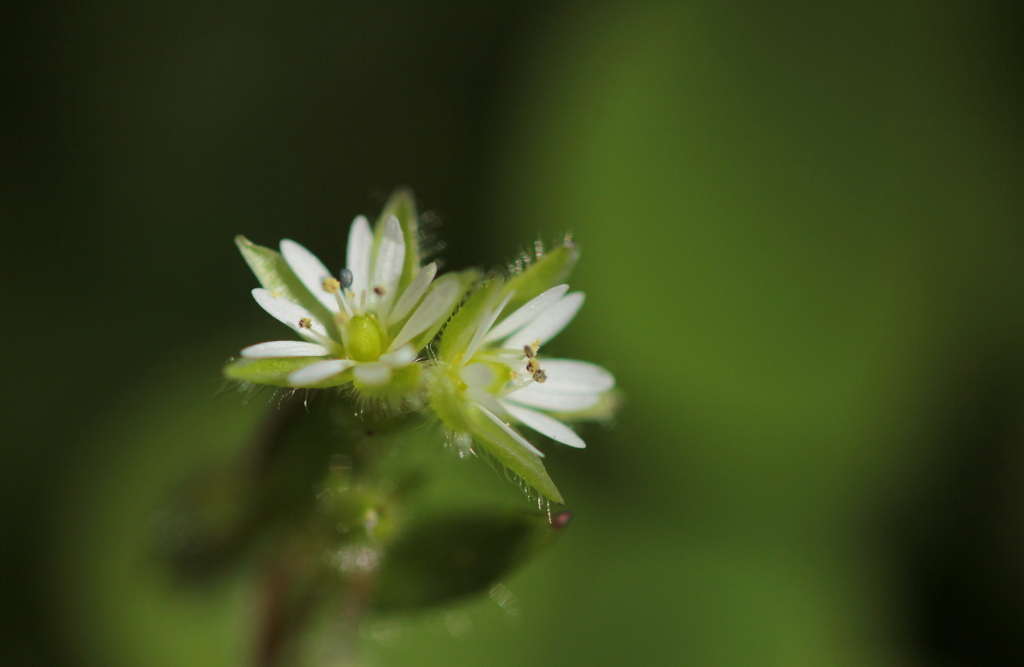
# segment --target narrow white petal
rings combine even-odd
[[[463,363],[468,362],[472,357],[483,342],[484,337],[510,299],[514,294],[514,290],[508,294],[496,308],[482,318],[474,335],[467,349],[463,358]]]
[[[441,317],[450,314],[460,293],[461,285],[459,281],[454,279],[446,281],[442,278],[427,295],[416,309],[389,347],[389,351],[396,350],[427,329]]]
[[[494,422],[516,441],[528,450],[540,457],[544,457],[544,454],[534,446],[514,429],[508,425],[490,411],[481,406],[477,406],[481,412]]]
[[[548,308],[558,302],[568,290],[569,286],[565,283],[545,291],[519,308],[491,330],[485,337],[485,342],[499,340],[506,337],[527,324],[537,317]]]
[[[544,383],[529,385],[534,391],[542,393],[575,394],[599,394],[612,389],[615,385],[615,379],[613,375],[600,366],[588,362],[566,359],[542,358],[538,359],[540,366],[545,372],[547,379]]]
[[[386,384],[391,378],[392,372],[391,368],[387,363],[381,362],[370,362],[357,365],[353,371],[356,378],[366,385],[377,386]]]
[[[416,356],[416,351],[409,345],[405,345],[392,352],[380,355],[379,360],[393,367],[408,365],[414,361]]]
[[[512,349],[518,349],[539,340],[542,345],[562,331],[575,316],[583,304],[585,297],[583,292],[574,292],[563,297],[555,304],[551,306],[535,319],[505,341],[501,347]]]
[[[410,312],[427,290],[437,271],[436,263],[430,263],[420,270],[394,306],[387,320],[387,325],[390,326],[400,321]]]
[[[241,350],[241,356],[254,359],[296,357],[307,357],[324,356],[329,353],[328,349],[320,344],[301,341],[271,341],[250,346]]]
[[[332,359],[314,363],[292,372],[288,377],[288,383],[299,386],[310,385],[318,383],[341,373],[353,366],[356,362],[346,359]]]
[[[325,278],[331,277],[330,272],[318,258],[301,244],[284,238],[280,244],[281,252],[286,262],[306,288],[326,307],[333,312],[338,312],[339,308],[335,297],[324,290],[322,284]]]
[[[307,336],[309,332],[299,326],[300,320],[307,318],[311,321],[311,330],[324,336],[328,335],[326,329],[310,312],[301,306],[285,298],[276,296],[268,290],[261,288],[257,288],[251,291],[255,299],[260,306],[278,320],[287,325],[303,336]]]
[[[373,270],[372,288],[380,287],[384,289],[384,295],[379,299],[383,307],[378,307],[377,314],[385,319],[387,314],[387,304],[393,303],[398,284],[404,267],[405,253],[405,242],[403,233],[397,217],[391,215],[384,224],[383,234],[378,247]]]
[[[585,448],[585,442],[564,423],[545,414],[507,402],[502,402],[502,406],[514,417],[525,425],[546,436],[570,446],[580,448]]]
[[[496,375],[492,367],[487,364],[481,363],[471,363],[459,370],[459,377],[468,387],[486,387],[495,381]]]
[[[505,396],[504,400],[513,402],[523,405],[556,412],[573,412],[588,409],[600,403],[600,394],[563,394],[538,392],[532,389],[538,384],[534,383]]]
[[[363,216],[359,216],[354,219],[351,227],[347,246],[346,267],[353,274],[353,282],[348,289],[357,295],[362,290],[369,289],[373,236],[368,220]]]

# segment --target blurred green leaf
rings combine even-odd
[[[549,515],[537,512],[482,512],[477,514],[452,517],[438,517],[419,522],[402,533],[386,550],[378,572],[372,604],[379,611],[403,611],[444,604],[487,589],[548,546],[568,522],[569,513],[555,514],[549,523]]]

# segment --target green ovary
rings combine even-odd
[[[384,334],[375,315],[371,314],[360,314],[353,317],[346,327],[347,337],[347,351],[349,358],[361,362],[376,361],[384,350]]]

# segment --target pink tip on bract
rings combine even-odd
[[[566,527],[572,518],[572,513],[567,511],[550,515],[550,525],[556,530],[560,530]]]

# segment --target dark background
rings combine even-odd
[[[256,410],[234,395],[217,398],[219,366],[242,346],[282,333],[246,295],[255,284],[230,240],[237,232],[267,246],[294,237],[337,268],[351,217],[375,213],[393,186],[407,185],[438,219],[448,267],[504,264],[539,237],[551,241],[571,229],[584,251],[573,285],[590,295],[581,316],[559,340],[559,353],[597,361],[614,371],[629,399],[614,429],[588,428],[584,453],[549,447],[548,467],[577,515],[557,548],[507,583],[519,600],[512,613],[487,600],[433,614],[373,624],[366,637],[372,664],[1007,665],[1024,660],[1024,177],[1022,12],[1012,3],[567,3],[218,3],[28,3],[6,10],[0,29],[4,100],[0,110],[0,300],[5,382],[0,470],[0,542],[4,665],[239,665],[251,600],[242,578],[206,594],[176,592],[141,557],[146,515],[187,469],[231,455]]]

